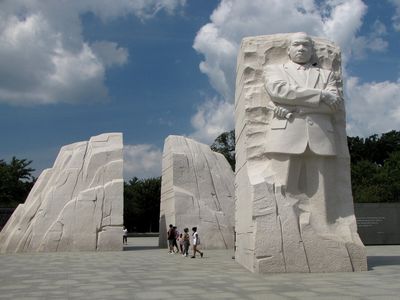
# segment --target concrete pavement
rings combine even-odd
[[[158,238],[129,238],[126,251],[114,252],[36,253],[0,254],[0,299],[156,299],[278,299],[325,299],[351,299],[400,299],[400,246],[367,246],[369,266],[369,272],[353,273],[303,274],[274,274],[260,275],[251,273],[235,262],[232,258],[233,251],[217,250],[206,250],[204,258],[189,259],[177,254],[168,254],[166,249],[159,249],[157,246]]]

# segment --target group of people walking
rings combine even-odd
[[[180,253],[187,258],[189,255],[190,240],[189,229],[184,227],[183,233],[180,233],[177,228],[177,227],[170,224],[167,234],[169,249],[169,253],[172,254],[176,253]],[[197,253],[199,253],[201,258],[205,254],[197,248],[200,246],[200,240],[199,235],[197,231],[197,227],[192,227],[192,238],[193,254],[190,258],[195,258]],[[176,247],[176,252],[175,250]]]

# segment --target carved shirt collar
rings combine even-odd
[[[307,63],[302,65],[294,62],[290,60],[289,61],[290,62],[286,63],[292,65],[295,69],[300,70],[308,70],[308,69],[313,67],[311,63]]]

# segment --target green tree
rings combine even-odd
[[[35,170],[29,167],[32,162],[26,159],[18,159],[14,156],[9,163],[5,162],[4,160],[0,160],[0,207],[16,207],[19,203],[23,203],[28,195],[36,180],[32,174],[32,172]]]
[[[356,163],[363,160],[368,160],[368,156],[367,158],[368,153],[364,143],[364,139],[359,137],[347,137],[348,145],[352,164]]]
[[[400,131],[393,131],[395,130],[386,133],[383,133],[377,141],[376,152],[373,153],[373,157],[372,160],[379,164],[383,165],[390,156],[394,153],[398,151],[400,151]]]
[[[383,188],[377,181],[377,180],[381,167],[374,163],[368,160],[361,160],[352,165],[351,170],[352,186],[354,202],[380,202],[384,192]],[[365,175],[368,174],[368,176]]]
[[[388,159],[386,159],[379,175],[379,179],[382,184],[385,188],[386,192],[388,195],[386,199],[387,202],[400,202],[400,151],[397,151],[390,154]]]
[[[389,132],[384,133],[380,136],[376,134],[370,136],[366,138],[354,137],[348,137],[348,144],[351,157],[351,162],[354,164],[362,160],[367,160],[375,163],[381,165],[383,165],[386,159],[388,159],[391,153],[398,151],[400,151],[400,132],[394,130]]]
[[[371,202],[375,203],[384,202],[400,202],[400,151],[398,151],[390,154],[388,159],[385,160],[383,165],[378,164],[370,161],[364,160],[358,162],[352,165],[352,178],[353,196],[355,202]]]
[[[222,134],[217,137],[214,142],[211,146],[211,149],[216,152],[220,153],[225,156],[233,171],[235,170],[235,134],[234,130],[230,130],[232,131],[222,133]]]
[[[394,130],[380,135],[375,134],[365,139],[357,137],[348,137],[348,142],[351,160],[352,185],[354,202],[399,202],[400,184],[400,132]]]
[[[134,176],[128,183],[124,182],[124,224],[130,232],[157,232],[159,228],[160,198],[161,192],[161,177],[145,179],[139,179]]]

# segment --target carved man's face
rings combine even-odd
[[[295,35],[291,40],[290,45],[288,49],[288,54],[291,60],[296,63],[301,64],[305,64],[309,62],[311,58],[313,51],[313,44],[311,40],[308,36],[304,35]]]

